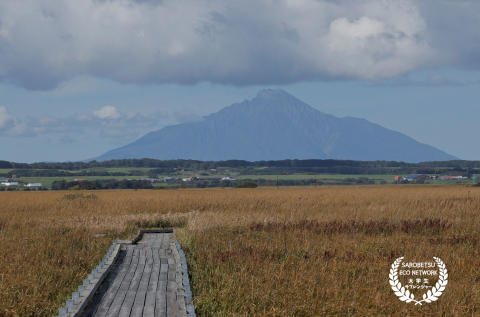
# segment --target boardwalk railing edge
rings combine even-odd
[[[118,244],[115,240],[107,253],[96,269],[92,270],[92,273],[88,275],[88,278],[83,280],[83,285],[78,287],[78,292],[72,293],[72,299],[66,301],[66,307],[60,308],[58,317],[79,317],[94,295],[103,281],[108,275],[119,254],[121,248],[121,244]]]
[[[176,232],[175,228],[173,233],[174,239],[174,243],[177,249],[178,254],[181,262],[182,276],[182,282],[184,290],[185,302],[186,307],[187,317],[196,317],[195,308],[193,301],[193,295],[190,286],[190,282],[188,274],[188,268],[185,254],[182,249],[180,244],[176,238]]]
[[[80,317],[84,310],[103,282],[108,275],[120,252],[122,244],[136,244],[145,233],[173,233],[174,243],[181,261],[182,277],[185,294],[185,301],[187,317],[196,317],[195,310],[193,303],[193,296],[190,287],[186,258],[180,244],[176,238],[176,229],[147,229],[145,230],[140,230],[135,238],[131,240],[120,240],[114,241],[107,253],[98,266],[88,276],[88,278],[83,280],[83,285],[78,287],[78,292],[72,293],[72,299],[66,300],[66,306],[59,309],[59,315],[54,317]]]

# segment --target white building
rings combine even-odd
[[[239,176],[235,175],[233,176],[225,176],[220,180],[237,180],[235,179]]]
[[[7,186],[18,186],[18,182],[2,182],[4,183],[0,183],[0,185]]]
[[[30,183],[25,186],[27,187],[42,187],[42,184],[40,183]]]

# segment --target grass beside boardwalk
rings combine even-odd
[[[391,316],[471,316],[480,314],[480,293],[476,286],[480,279],[480,188],[460,186],[397,185],[393,186],[356,186],[238,189],[119,190],[79,192],[0,192],[0,275],[0,316],[54,316],[66,298],[98,263],[114,239],[133,237],[139,228],[176,226],[190,265],[195,303],[199,316],[368,316],[376,315]],[[388,280],[389,269],[394,260],[402,256],[410,262],[432,261],[434,256],[442,258],[449,272],[449,283],[439,301],[421,306],[401,302],[391,290]]]
[[[307,189],[303,188],[250,190],[226,197],[222,195],[226,202],[217,201],[201,209],[189,221],[189,229],[182,238],[193,273],[192,284],[199,316],[439,316],[470,316],[480,314],[480,293],[477,286],[480,276],[480,252],[478,248],[480,241],[480,189],[468,187],[424,187],[408,185],[404,186]],[[432,262],[434,256],[443,259],[450,274],[449,283],[444,293],[437,302],[417,306],[400,301],[390,288],[388,273],[393,262],[403,255],[408,262]],[[423,293],[416,292],[416,299],[421,299]],[[408,283],[404,277],[400,277],[404,285]]]
[[[114,239],[121,238],[131,238],[135,236],[139,227],[157,226],[167,224],[177,225],[182,222],[160,221],[165,218],[158,213],[156,202],[158,191],[120,191],[113,190],[89,192],[73,192],[69,191],[47,192],[0,192],[0,239],[2,247],[0,249],[0,316],[58,316],[58,308],[65,305],[66,301],[103,257]]]

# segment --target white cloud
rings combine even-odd
[[[14,124],[14,117],[11,115],[10,115],[8,111],[5,107],[1,106],[0,107],[0,130],[8,129],[10,127]]]
[[[161,111],[146,115],[130,111],[128,115],[121,112],[115,107],[111,106],[106,106],[97,111],[86,113],[79,113],[62,118],[58,118],[50,116],[44,116],[39,118],[29,117],[23,120],[10,115],[8,111],[5,107],[0,106],[0,132],[5,135],[16,137],[32,137],[41,134],[56,134],[75,133],[75,135],[81,135],[85,133],[87,129],[91,131],[97,131],[98,135],[107,138],[117,138],[136,139],[138,135],[143,135],[144,133],[156,128],[159,129],[165,125],[165,119],[169,118],[169,114]]]
[[[26,137],[33,136],[35,135],[33,131],[30,130],[28,125],[24,122],[20,122],[16,120],[15,121],[15,125],[7,132],[9,136],[20,137]]]
[[[102,119],[109,118],[111,118],[116,119],[120,117],[120,114],[116,108],[117,107],[110,106],[106,106],[101,109],[93,112],[95,116],[96,116]]]
[[[0,105],[0,135],[5,135],[19,137],[26,136],[30,136],[33,134],[29,130],[27,124],[21,120],[9,114],[9,111],[4,107]]]
[[[381,21],[375,18],[364,16],[359,19],[351,22],[346,18],[340,18],[333,21],[330,25],[330,31],[326,39],[329,54],[327,58],[330,62],[327,67],[332,75],[370,79],[387,78],[396,76],[421,65],[435,54],[425,41],[418,40],[418,35],[425,31],[424,23],[418,23],[414,33],[410,27],[402,29],[393,21]]]
[[[280,84],[309,80],[346,78],[377,79],[392,77],[439,62],[440,56],[430,40],[436,37],[435,30],[428,30],[425,17],[437,3],[432,1],[427,7],[418,0],[368,0],[364,1],[342,0],[335,1],[327,0],[278,1],[266,0],[225,1],[219,0],[174,0],[152,1],[114,0],[105,1],[95,0],[74,1],[24,0],[20,6],[17,0],[2,0],[0,6],[0,79],[31,89],[50,89],[67,80],[84,75],[106,78],[123,83],[170,83],[191,84],[204,81],[233,85]],[[105,111],[98,114],[113,117],[118,114]],[[77,89],[84,89],[80,80]]]

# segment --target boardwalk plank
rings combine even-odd
[[[92,301],[91,307],[92,306],[97,306],[93,309],[95,310],[94,315],[100,317],[105,317],[112,303],[120,288],[121,284],[127,275],[127,274],[132,262],[132,256],[133,250],[127,250],[127,254],[123,260],[122,266],[114,280],[111,282],[110,287],[103,285],[99,291],[100,293],[104,287],[108,287],[105,291],[103,296],[97,294]],[[89,313],[89,309],[87,308],[83,315],[86,317],[92,316]],[[107,283],[109,282],[112,274],[107,278]],[[96,305],[96,299],[100,300],[100,303]]]
[[[134,250],[133,255],[132,262],[123,281],[122,281],[119,289],[110,304],[106,317],[114,317],[119,316],[119,312],[126,296],[131,283],[133,277],[138,265],[139,257],[138,258],[139,253],[138,250]]]
[[[126,251],[122,266],[118,268],[115,274],[110,280],[108,290],[104,289],[99,292],[99,297],[91,302],[96,302],[97,308],[91,308],[92,313],[96,310],[94,317],[155,317],[186,316],[185,303],[183,299],[183,292],[181,268],[177,252],[175,257],[171,247],[170,233],[146,233],[138,244],[125,247]]]

